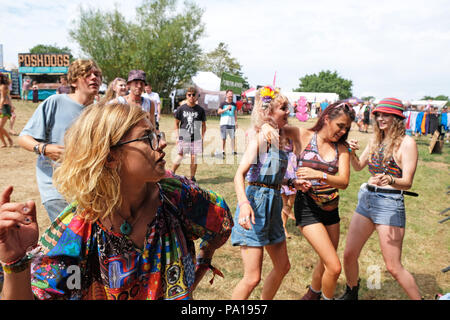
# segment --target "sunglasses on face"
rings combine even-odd
[[[140,138],[135,139],[123,142],[119,142],[111,148],[119,147],[126,144],[133,142],[140,141],[148,141],[149,144],[153,151],[155,151],[159,149],[161,144],[161,140],[166,141],[165,134],[164,132],[160,132],[159,134],[154,133],[156,132],[152,132]]]
[[[190,97],[195,97],[195,94],[188,93],[187,96]]]

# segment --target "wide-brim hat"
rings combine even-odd
[[[403,104],[401,100],[394,98],[386,98],[379,101],[379,102],[373,110],[371,114],[375,114],[377,112],[392,114],[402,118],[405,119],[405,117],[403,113],[405,109]]]
[[[127,83],[132,82],[130,81],[140,80],[144,82],[146,85],[146,74],[144,71],[140,70],[131,70],[129,73]]]

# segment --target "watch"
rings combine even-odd
[[[36,154],[40,155],[40,153],[39,149],[40,143],[36,144],[33,148],[33,150]]]
[[[327,180],[327,173],[323,173],[322,181],[323,180]]]

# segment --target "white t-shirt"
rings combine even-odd
[[[142,96],[149,99],[154,102],[155,108],[155,115],[159,114],[158,113],[158,109],[157,106],[160,102],[160,98],[158,93],[154,92],[149,93],[151,94],[145,93],[143,93]]]

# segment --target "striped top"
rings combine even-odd
[[[307,146],[302,152],[299,157],[298,167],[309,167],[316,170],[319,170],[328,174],[335,175],[338,171],[338,151],[337,144],[334,144],[336,152],[335,158],[331,161],[326,161],[320,156],[317,144],[317,132],[315,132],[310,142]]]
[[[402,178],[402,170],[397,164],[392,156],[388,162],[387,161],[387,165],[383,165],[382,162],[384,158],[384,147],[386,146],[382,145],[377,153],[373,153],[370,158],[368,165],[369,171],[372,175],[379,174],[387,174],[397,178]]]
[[[336,143],[334,144],[336,154],[334,159],[330,161],[326,161],[320,156],[317,143],[317,132],[315,132],[310,142],[299,156],[298,167],[309,167],[313,169],[318,170],[331,175],[335,175],[338,171],[338,147]],[[321,209],[328,211],[336,209],[339,202],[339,194],[338,190],[320,179],[316,180],[311,180],[312,186],[307,193]]]

